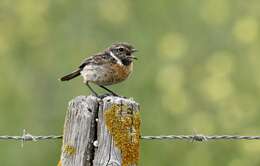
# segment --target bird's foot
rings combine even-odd
[[[125,98],[126,100],[127,97],[119,95],[115,93],[111,93],[109,94],[116,97]]]
[[[108,96],[110,96],[110,93],[105,93],[107,94],[104,94],[97,96],[98,98],[102,99]]]
[[[97,97],[101,99],[102,99],[109,96],[113,96],[123,98],[127,99],[126,98],[128,97],[117,95],[118,94],[107,93],[106,94],[98,95],[97,96],[95,95]]]

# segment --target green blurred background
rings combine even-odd
[[[117,41],[125,41],[131,43],[140,50],[136,55],[140,58],[135,64],[135,70],[128,80],[111,88],[124,96],[134,97],[141,105],[142,123],[142,135],[177,134],[190,134],[194,133],[213,134],[233,134],[260,135],[260,105],[259,101],[260,93],[260,37],[259,33],[260,15],[260,0],[167,0],[155,1],[145,0],[141,1],[133,0],[99,0],[95,1],[79,0],[72,1],[56,0],[1,0],[0,7],[0,135],[21,135],[24,128],[31,134],[38,135],[61,134],[68,101],[79,95],[90,95],[89,90],[82,83],[82,78],[65,83],[58,82],[58,78],[77,67],[82,59],[103,49]],[[168,166],[172,165],[185,166],[217,166],[221,165],[234,166],[260,166],[260,141],[211,142],[201,143],[162,141],[142,141],[140,166]],[[39,142],[28,142],[21,149],[21,143],[12,141],[0,141],[0,166],[51,166],[56,165],[60,155],[61,140]]]

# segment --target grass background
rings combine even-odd
[[[134,72],[128,80],[111,88],[124,96],[134,97],[141,105],[142,123],[142,135],[177,134],[190,134],[194,132],[206,134],[236,134],[259,135],[260,125],[260,106],[259,102],[260,92],[260,51],[259,42],[260,0],[169,0],[155,1],[145,0],[141,1],[131,0],[99,0],[95,1],[81,0],[70,1],[54,0],[1,0],[0,7],[0,135],[21,135],[23,128],[35,135],[61,134],[68,101],[79,95],[87,95],[91,93],[82,83],[82,78],[66,83],[59,82],[58,78],[78,66],[82,59],[99,51],[118,41],[125,41],[131,43],[140,50],[137,55],[140,59],[135,63]],[[175,165],[184,166],[198,165],[203,166],[212,166],[225,165],[229,166],[260,165],[260,141],[210,142],[202,144],[186,142],[154,141],[143,141],[141,147],[141,158],[140,165],[161,166]],[[39,166],[56,165],[60,155],[61,141],[49,141],[34,143],[26,143],[22,149],[20,142],[6,141],[0,141],[0,161],[3,166],[20,166],[35,165]]]

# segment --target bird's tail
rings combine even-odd
[[[61,78],[60,77],[60,81],[68,81],[80,75],[81,70],[79,69],[76,70],[71,73],[66,75]]]

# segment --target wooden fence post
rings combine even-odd
[[[139,158],[140,136],[140,121],[139,104],[130,99],[126,99],[121,97],[109,96],[102,99],[92,96],[78,96],[70,102],[64,125],[63,143],[62,147],[61,162],[61,166],[104,166],[108,165],[115,166],[136,166]]]

